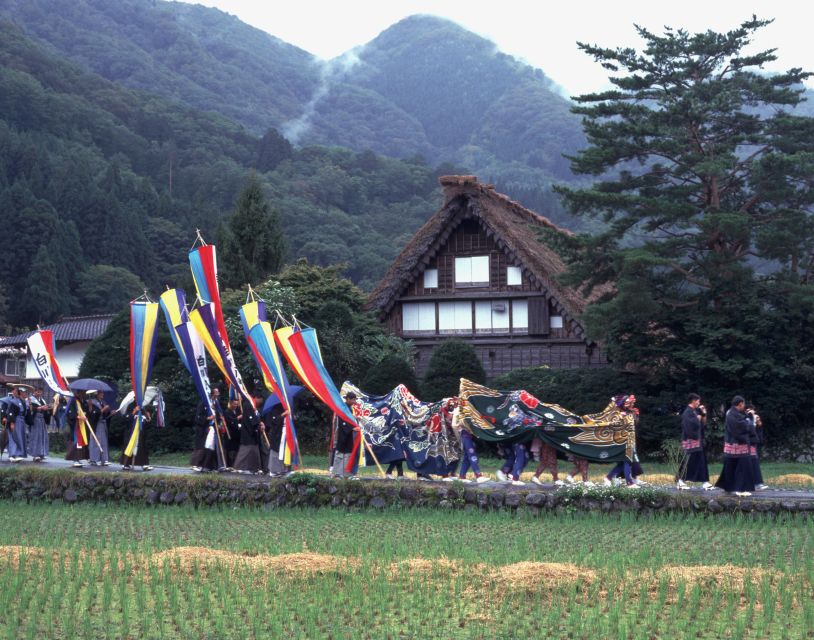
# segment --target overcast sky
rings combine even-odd
[[[577,40],[610,47],[625,46],[641,47],[633,23],[660,32],[663,26],[682,27],[694,32],[707,30],[728,31],[755,13],[762,18],[776,18],[774,23],[760,31],[755,43],[755,49],[777,48],[778,60],[772,68],[780,71],[794,66],[814,71],[814,48],[810,34],[814,25],[814,5],[808,0],[738,1],[724,0],[685,0],[667,3],[658,0],[576,1],[550,3],[543,0],[500,0],[485,2],[465,0],[270,0],[198,0],[194,3],[218,8],[257,28],[264,30],[321,58],[330,59],[371,40],[388,27],[406,16],[423,13],[449,18],[462,26],[495,42],[501,50],[541,69],[570,95],[593,91],[607,86],[607,72],[576,48]]]

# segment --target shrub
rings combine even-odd
[[[454,396],[459,393],[460,378],[465,378],[483,384],[486,379],[486,374],[482,365],[473,348],[470,344],[458,339],[450,339],[442,343],[433,351],[424,380],[421,391],[423,400],[428,402],[440,400],[445,397]]]

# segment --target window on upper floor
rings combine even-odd
[[[475,256],[471,257],[455,257],[455,282],[456,286],[488,285],[490,281],[489,274],[489,256]]]
[[[438,306],[438,311],[439,333],[459,333],[472,334],[472,305],[471,301],[455,301],[453,302],[440,302]]]
[[[512,331],[516,333],[528,333],[528,300],[512,300]]]
[[[553,329],[559,329],[563,328],[563,317],[560,315],[550,315],[550,327]]]
[[[475,318],[476,333],[507,333],[510,327],[509,316],[509,300],[488,300],[486,301],[476,301]]]
[[[507,266],[507,286],[517,286],[522,285],[522,268],[515,266]]]
[[[423,285],[425,289],[438,288],[438,268],[433,268],[431,269],[425,269],[423,276]]]
[[[12,377],[16,377],[20,376],[24,368],[25,364],[23,361],[17,360],[13,358],[8,358],[10,359],[5,360],[4,372],[6,376]]]
[[[402,309],[403,315],[403,332],[430,332],[434,333],[436,330],[436,324],[435,303],[430,302],[428,303],[403,303]]]

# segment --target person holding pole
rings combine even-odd
[[[359,430],[357,425],[347,422],[340,416],[336,416],[336,426],[334,442],[333,472],[333,476],[339,478],[351,478],[355,477],[353,470],[354,466],[351,458],[355,448],[355,432]],[[348,392],[344,399],[346,404],[351,411],[356,403],[357,398],[356,394],[352,392]]]
[[[90,460],[89,447],[82,430],[83,424],[85,420],[86,410],[86,405],[85,391],[76,391],[75,396],[69,403],[67,414],[68,432],[66,433],[67,445],[67,449],[65,459],[73,461],[73,467],[83,467],[83,460]]]
[[[110,416],[111,408],[104,400],[104,391],[96,391],[96,398],[90,401],[88,418],[96,437],[91,439],[89,443],[89,456],[91,465],[110,466],[109,458],[108,429],[108,420]]]

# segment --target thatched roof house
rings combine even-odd
[[[567,233],[542,216],[529,210],[494,190],[493,186],[479,183],[475,176],[441,176],[445,202],[408,243],[369,298],[368,305],[394,334],[413,340],[419,349],[418,371],[423,371],[433,347],[446,337],[455,336],[472,341],[490,377],[519,367],[545,365],[556,367],[602,366],[607,362],[597,345],[588,338],[579,319],[588,301],[575,290],[562,286],[555,278],[566,269],[560,257],[539,240],[539,229],[545,227]]]

